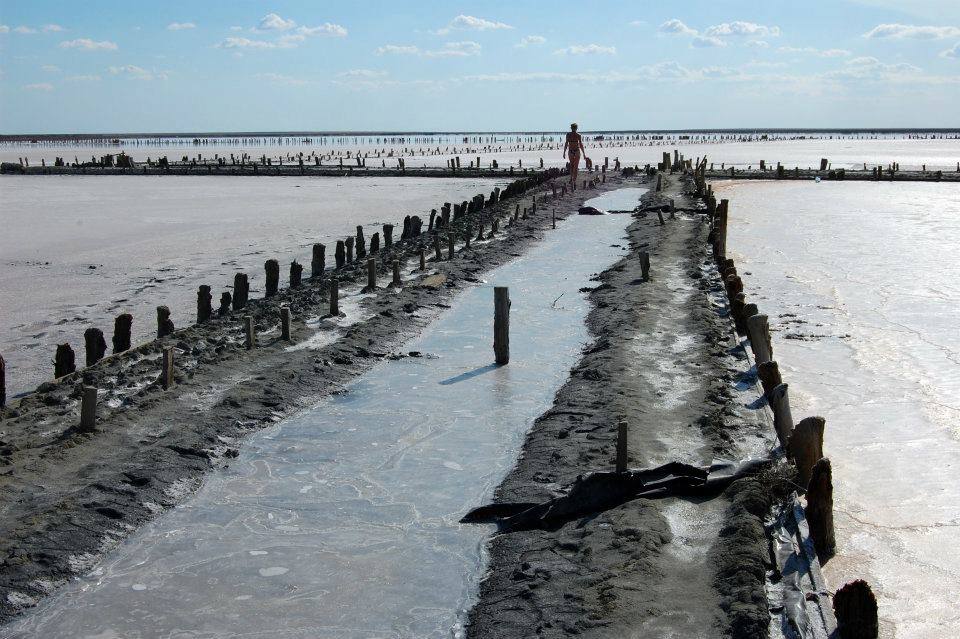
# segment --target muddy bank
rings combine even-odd
[[[580,475],[614,469],[618,420],[628,423],[627,467],[647,468],[674,461],[709,466],[712,460],[766,457],[775,444],[771,427],[763,415],[749,361],[727,315],[725,293],[707,244],[709,225],[686,177],[670,176],[663,194],[648,193],[642,204],[653,208],[674,199],[677,217],[639,212],[628,230],[629,254],[598,277],[587,324],[594,339],[550,408],[533,425],[516,466],[496,491],[495,504],[544,502],[562,494]],[[479,601],[469,614],[468,636],[479,638],[593,636],[598,637],[751,637],[766,636],[771,617],[765,592],[770,556],[763,520],[785,488],[775,472],[737,481],[716,497],[637,498],[555,526],[502,533],[489,543],[489,572],[482,583]],[[643,280],[639,252],[650,254],[650,278]]]
[[[380,285],[388,284],[391,259],[404,259],[402,288],[360,295],[364,267],[358,263],[339,272],[347,317],[328,318],[328,285],[308,281],[298,289],[285,289],[272,298],[253,301],[244,311],[184,330],[56,382],[4,409],[0,430],[0,488],[0,618],[6,619],[32,604],[68,579],[92,568],[99,556],[141,525],[192,492],[206,471],[235,457],[242,436],[335,392],[384,357],[418,356],[400,352],[401,346],[446,306],[461,284],[476,281],[483,272],[518,255],[549,226],[552,207],[561,218],[601,190],[614,188],[623,182],[613,175],[597,188],[554,200],[547,184],[528,183],[512,197],[484,210],[487,237],[492,217],[500,221],[495,238],[464,248],[459,237],[455,260],[430,261],[425,272],[417,270],[418,239],[406,241],[379,255]],[[100,387],[100,416],[95,433],[77,429],[81,382]],[[177,363],[176,386],[164,392],[157,382],[160,350],[172,345]],[[292,341],[309,347],[293,350],[278,337],[279,306],[288,305],[294,317]],[[259,345],[253,352],[244,349],[240,315],[253,316]],[[507,220],[531,205],[535,194],[540,211],[508,224]],[[472,219],[472,232],[478,233],[478,219]],[[456,225],[469,228],[466,215]]]

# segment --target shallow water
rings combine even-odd
[[[730,199],[729,248],[744,280],[746,293],[771,319],[775,356],[790,390],[794,419],[814,414],[826,417],[825,451],[833,465],[838,555],[824,566],[828,581],[834,589],[856,578],[865,578],[878,594],[883,637],[936,638],[953,635],[960,624],[956,593],[960,592],[960,555],[955,548],[960,519],[960,332],[957,322],[960,299],[960,269],[956,240],[960,235],[960,186],[938,184],[840,183],[791,182],[720,185],[718,195]]]
[[[429,356],[384,362],[349,387],[347,392],[249,439],[229,468],[212,474],[194,497],[137,533],[105,560],[95,573],[67,588],[2,632],[1,637],[267,637],[340,638],[461,636],[463,612],[470,607],[483,568],[483,546],[492,528],[457,523],[469,509],[486,502],[515,459],[533,419],[548,408],[587,339],[584,321],[589,306],[579,288],[589,285],[589,277],[624,254],[618,243],[631,218],[627,215],[571,216],[521,258],[489,274],[487,283],[469,289],[408,348]],[[492,367],[492,285],[511,286],[511,363],[505,367]]]
[[[312,242],[326,243],[328,264],[332,264],[335,239],[353,235],[357,224],[365,225],[367,240],[385,223],[395,224],[398,238],[404,215],[423,214],[447,201],[467,200],[506,182],[474,179],[234,177],[45,176],[41,177],[5,177],[1,182],[3,208],[0,238],[0,350],[7,362],[7,387],[10,394],[31,390],[53,376],[51,362],[56,344],[70,341],[80,364],[83,360],[83,331],[90,326],[100,327],[109,345],[115,316],[125,311],[134,314],[134,344],[152,338],[156,330],[156,305],[169,305],[175,326],[188,326],[196,320],[196,291],[200,284],[211,284],[215,306],[223,290],[231,290],[234,272],[247,271],[253,297],[261,295],[264,260],[277,257],[281,264],[281,282],[285,282],[289,263],[296,258],[309,274]]]

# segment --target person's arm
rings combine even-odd
[[[569,139],[565,139],[565,141],[563,151],[563,157],[566,158],[567,154],[567,149],[569,145]]]
[[[586,155],[585,148],[584,148],[582,140],[582,136],[578,134],[578,142],[580,150],[585,157]]]

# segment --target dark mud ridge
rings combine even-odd
[[[464,207],[443,231],[443,260],[434,259],[433,233],[412,234],[375,254],[381,288],[391,281],[392,261],[400,260],[405,281],[400,289],[363,297],[356,323],[323,319],[329,308],[329,274],[280,291],[272,297],[249,301],[246,307],[103,360],[93,366],[40,386],[36,391],[0,410],[0,621],[6,620],[74,577],[88,572],[104,553],[136,529],[195,490],[205,472],[234,458],[243,437],[333,393],[385,357],[403,357],[401,346],[420,331],[462,288],[520,253],[550,228],[552,208],[560,218],[576,210],[585,199],[623,184],[622,177],[609,174],[593,188],[571,194],[554,193],[553,184],[564,182],[554,170],[517,180],[504,189],[498,203]],[[90,433],[79,429],[80,398],[84,384],[100,388],[97,427]],[[330,331],[317,347],[288,350],[290,343],[279,339],[280,307],[289,306],[293,319],[290,335],[294,344]],[[359,288],[366,280],[366,259],[337,270],[341,291]],[[158,381],[161,353],[166,347],[174,347],[175,384],[165,391]],[[252,316],[259,345],[253,350],[245,349],[242,316]],[[449,260],[447,236],[451,231],[456,239],[456,254]],[[418,270],[421,248],[429,255],[425,272]],[[473,236],[470,248],[464,246],[468,229]],[[482,217],[484,242],[477,242]]]
[[[489,544],[489,566],[468,619],[469,638],[561,637],[766,637],[781,615],[767,599],[768,574],[777,574],[764,521],[788,501],[793,485],[791,468],[772,455],[777,442],[751,363],[734,330],[721,280],[708,242],[709,222],[688,175],[664,176],[663,192],[647,192],[628,229],[629,254],[598,276],[588,320],[592,340],[552,405],[532,426],[516,466],[496,490],[493,503],[481,506],[467,521],[496,521],[500,528]],[[618,425],[627,421],[627,473],[614,474]],[[649,279],[642,276],[641,253],[650,255]],[[713,481],[715,469],[737,469]],[[743,467],[736,463],[748,459],[758,460]]]

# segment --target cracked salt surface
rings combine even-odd
[[[612,246],[632,219],[624,214],[600,217],[572,216],[519,259],[486,275],[489,284],[470,286],[408,349],[440,355],[435,359],[408,358],[383,362],[338,395],[249,439],[230,467],[213,473],[191,499],[138,532],[102,563],[102,574],[75,582],[0,633],[4,637],[51,636],[132,638],[162,636],[325,638],[462,636],[462,618],[472,602],[484,563],[484,545],[492,527],[459,525],[459,517],[486,500],[515,460],[531,422],[549,406],[588,337],[583,323],[589,308],[580,287],[622,255],[622,248]],[[511,364],[492,367],[492,285],[511,286]],[[563,293],[563,308],[551,305]]]
[[[957,259],[956,237],[960,236],[960,187],[945,184],[833,183],[719,184],[718,195],[731,198],[728,246],[742,275],[748,296],[761,300],[761,310],[770,316],[775,355],[785,381],[789,382],[794,418],[820,414],[827,419],[824,448],[832,462],[838,554],[823,569],[832,589],[856,578],[866,578],[879,598],[882,637],[936,638],[955,634],[960,622],[955,593],[960,592],[960,553],[956,553],[956,532],[960,525],[960,483],[955,479],[960,457],[960,340],[956,319],[960,295],[960,263]],[[783,339],[787,332],[823,336],[807,340]]]

